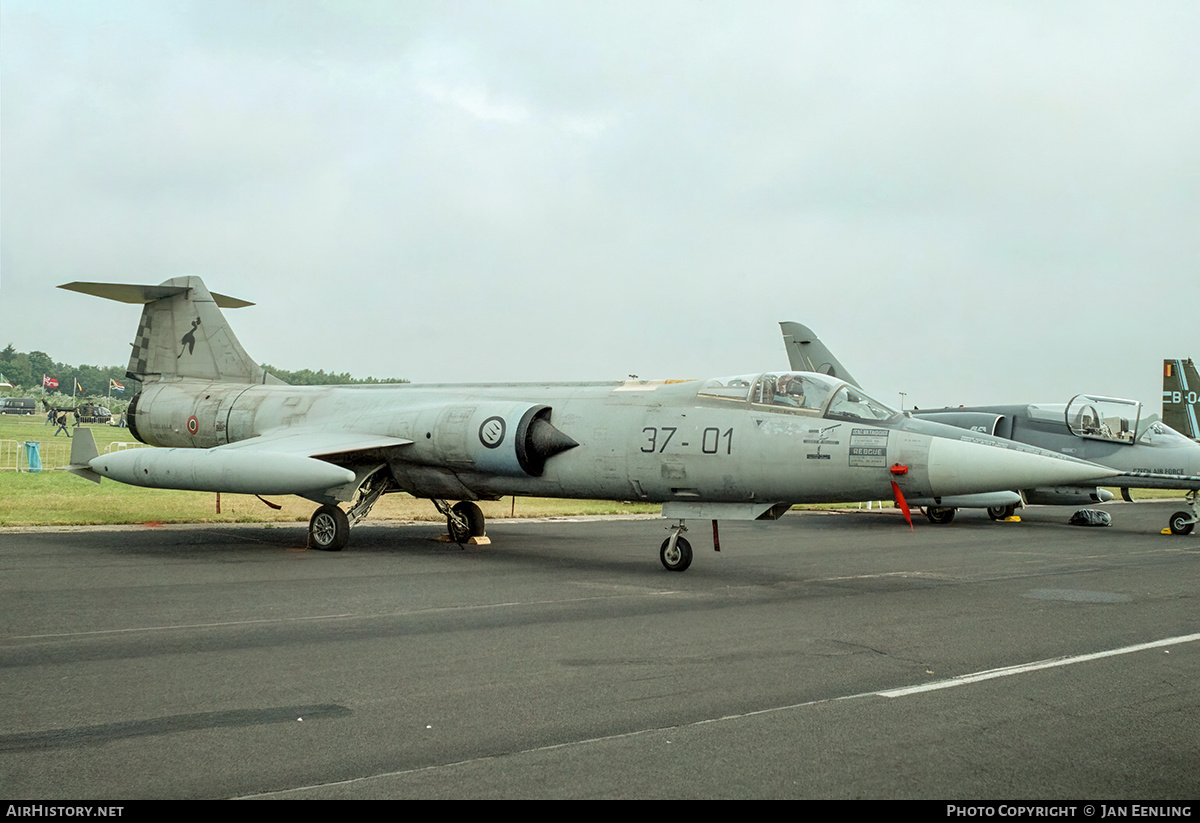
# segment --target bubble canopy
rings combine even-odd
[[[743,402],[777,411],[818,416],[827,418],[875,423],[891,422],[901,416],[900,412],[871,397],[857,388],[835,378],[813,372],[774,372],[712,379],[705,382],[697,392],[698,396]]]

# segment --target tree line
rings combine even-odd
[[[58,380],[58,389],[46,389],[47,394],[64,394],[70,398],[74,385],[73,381],[78,381],[80,390],[74,392],[76,396],[103,396],[108,394],[111,379],[126,385],[126,394],[131,396],[137,389],[137,384],[124,377],[124,367],[105,367],[89,365],[74,366],[55,361],[47,353],[40,351],[20,352],[10,343],[0,353],[0,371],[5,381],[13,385],[13,390],[4,389],[5,394],[17,392],[27,394],[39,394],[43,387],[43,376]]]
[[[408,383],[409,380],[401,378],[377,378],[370,376],[363,378],[354,378],[348,373],[327,373],[322,370],[314,371],[306,369],[295,371],[286,371],[265,363],[260,366],[269,373],[289,384],[299,386],[330,385],[365,384]]]
[[[124,367],[116,366],[70,365],[53,360],[47,353],[40,351],[20,352],[10,343],[0,353],[0,371],[5,381],[12,384],[14,389],[2,389],[4,394],[43,394],[43,375],[58,380],[57,389],[46,389],[44,393],[72,396],[75,380],[80,388],[73,393],[78,397],[101,397],[109,395],[110,380],[125,385],[124,393],[113,392],[113,397],[131,398],[141,387],[138,382],[126,377]],[[410,381],[397,378],[382,379],[371,377],[356,379],[348,373],[327,373],[322,370],[314,372],[310,370],[289,371],[262,364],[265,370],[291,385],[326,385],[372,383],[405,383]]]

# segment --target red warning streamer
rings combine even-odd
[[[910,510],[906,500],[899,486],[895,481],[891,481],[892,488],[895,502],[902,511],[910,527],[910,530],[914,530]]]

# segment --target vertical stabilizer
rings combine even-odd
[[[857,387],[861,388],[857,382],[819,339],[813,331],[800,323],[790,322],[780,322],[791,369],[795,371],[806,371],[827,374],[845,381]]]
[[[248,383],[279,382],[265,373],[243,349],[219,309],[254,305],[248,302],[209,292],[200,278],[190,276],[170,279],[157,286],[78,282],[62,285],[62,288],[122,302],[144,304],[127,371],[130,376],[143,382],[179,378]]]
[[[1163,377],[1163,422],[1177,431],[1193,439],[1200,440],[1200,382],[1194,362],[1190,359],[1164,360]]]

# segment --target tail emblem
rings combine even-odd
[[[186,348],[189,355],[193,354],[196,341],[195,338],[195,332],[201,322],[198,316],[192,323],[192,329],[181,338],[181,350],[176,359],[182,358],[183,348]]]

